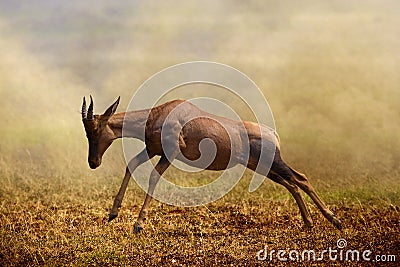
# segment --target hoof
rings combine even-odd
[[[134,226],[134,231],[135,233],[139,233],[143,228],[139,226],[134,225],[136,226]]]
[[[304,225],[306,229],[312,229],[314,226],[312,222],[307,222],[309,223],[305,223]]]
[[[135,222],[134,227],[134,231],[135,233],[139,233],[143,228],[143,226],[142,226],[137,222]]]
[[[343,229],[342,228],[340,220],[336,219],[338,218],[333,217],[332,221],[331,221],[334,226],[339,230]]]
[[[110,222],[118,216],[118,214],[109,214],[109,217],[108,222]]]

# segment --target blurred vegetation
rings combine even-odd
[[[136,88],[151,75],[165,67],[190,60],[210,60],[224,63],[237,68],[251,77],[262,90],[270,103],[282,141],[284,157],[297,168],[329,187],[344,188],[382,185],[383,180],[397,186],[400,151],[399,137],[400,97],[398,68],[399,37],[397,2],[366,1],[362,6],[355,1],[308,2],[266,1],[233,2],[229,3],[206,1],[201,6],[191,3],[141,1],[112,3],[104,1],[71,2],[42,0],[34,3],[1,1],[0,29],[1,33],[0,91],[2,102],[0,109],[4,119],[0,134],[2,141],[0,161],[2,173],[15,173],[19,170],[33,171],[31,167],[46,162],[39,171],[43,173],[50,170],[66,174],[71,170],[91,177],[85,162],[86,145],[79,113],[82,95],[95,95],[95,111],[102,112],[118,95],[122,96],[121,112],[126,106]],[[115,145],[101,169],[95,175],[119,175],[123,164],[120,146]]]
[[[36,216],[47,216],[64,228],[87,230],[88,219],[98,220],[93,239],[104,240],[100,233],[106,229],[101,218],[106,215],[122,179],[124,164],[120,140],[116,142],[106,154],[100,169],[91,172],[87,164],[87,143],[81,121],[80,108],[83,95],[93,94],[95,101],[95,113],[101,113],[119,94],[123,98],[118,111],[124,111],[134,91],[149,77],[165,67],[192,60],[206,60],[224,63],[240,70],[256,82],[267,98],[274,114],[282,145],[283,156],[294,168],[306,173],[327,202],[341,208],[360,204],[355,213],[359,221],[353,227],[370,227],[383,239],[382,231],[393,231],[399,202],[400,148],[400,77],[398,73],[400,66],[400,3],[396,1],[354,1],[203,1],[199,4],[191,1],[48,1],[0,1],[0,112],[2,119],[0,130],[0,197],[2,212],[1,223],[4,245],[13,238],[32,238],[33,242],[42,240],[46,245],[27,245],[26,256],[34,250],[49,256],[58,242],[93,242],[54,232],[56,241],[32,237],[29,230],[52,222]],[[224,206],[223,202],[254,205],[260,208],[260,212],[270,212],[264,205],[278,200],[274,215],[291,214],[289,209],[280,209],[279,205],[291,199],[284,189],[268,181],[254,194],[245,194],[251,173],[247,172],[238,189],[216,204],[214,212]],[[127,194],[125,214],[130,217],[110,230],[127,231],[123,229],[135,216],[145,194],[132,182]],[[375,205],[384,205],[392,213],[382,227]],[[12,216],[21,211],[33,213],[31,223],[41,219],[35,227]],[[176,181],[189,179],[186,175],[172,169],[167,171],[167,176]],[[197,216],[214,216],[206,210],[198,212],[190,210],[192,224],[199,223]],[[77,260],[76,264],[95,261],[96,256],[92,250]],[[214,174],[206,172],[193,176],[193,183],[201,184],[205,176]],[[118,261],[118,255],[108,246],[108,259]],[[2,251],[20,251],[16,240],[10,248],[3,247]],[[80,216],[85,226],[75,225],[71,216]],[[37,264],[43,264],[40,254],[33,254]],[[204,228],[187,231],[201,236]],[[142,246],[149,249],[151,242],[138,240]],[[375,244],[376,239],[366,234],[361,236]],[[153,234],[162,225],[153,221]],[[230,215],[221,210],[221,222]],[[164,246],[161,236],[156,242],[157,246]],[[233,259],[240,254],[231,247]],[[273,224],[273,218],[269,217],[262,222]],[[118,239],[113,232],[108,233],[116,243]],[[177,220],[167,227],[180,227]],[[162,212],[161,204],[155,204],[158,213]],[[165,238],[175,239],[175,234],[166,234]],[[241,207],[234,207],[235,212],[241,212]],[[58,255],[71,253],[63,250]],[[57,217],[58,210],[65,215]],[[177,89],[176,96],[181,98]]]

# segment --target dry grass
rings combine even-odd
[[[12,182],[17,187],[11,192],[3,192],[10,194],[1,201],[0,233],[0,258],[3,266],[44,265],[103,265],[157,266],[161,265],[180,266],[228,265],[239,266],[254,266],[260,264],[256,257],[257,252],[266,245],[271,249],[313,249],[317,251],[336,247],[336,241],[340,238],[345,238],[348,243],[348,249],[371,250],[374,254],[390,254],[399,256],[399,207],[385,200],[361,201],[350,200],[340,195],[328,198],[331,208],[343,222],[344,227],[343,231],[338,231],[324,219],[314,206],[309,205],[316,226],[311,230],[305,230],[296,205],[289,195],[282,189],[267,182],[260,190],[253,194],[245,193],[249,178],[243,181],[223,199],[206,206],[194,208],[180,208],[154,202],[146,227],[140,234],[133,233],[133,224],[145,194],[131,183],[125,202],[118,218],[110,224],[106,219],[112,200],[111,188],[116,188],[116,184],[105,179],[101,179],[77,186],[61,180],[49,183],[47,179],[40,179],[34,185]],[[353,265],[358,263],[341,262],[341,265]],[[359,262],[359,266],[365,266],[366,262]],[[303,262],[304,266],[309,266],[310,262]],[[274,264],[282,264],[275,259]],[[320,265],[315,262],[310,265]]]

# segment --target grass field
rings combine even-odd
[[[310,205],[311,213],[316,226],[310,231],[304,230],[296,205],[286,192],[268,183],[255,193],[242,193],[248,191],[246,182],[242,183],[224,198],[207,206],[192,208],[180,208],[154,203],[146,228],[139,234],[133,234],[133,224],[145,193],[133,186],[129,188],[124,206],[120,212],[120,217],[111,223],[105,222],[112,200],[112,188],[117,188],[117,183],[105,178],[84,182],[79,179],[63,180],[57,177],[54,183],[49,183],[48,179],[40,179],[32,184],[21,180],[15,197],[7,195],[6,200],[2,202],[1,255],[4,263],[19,265],[52,265],[56,264],[77,265],[115,265],[124,264],[133,266],[148,265],[213,265],[230,264],[242,266],[259,264],[256,258],[256,253],[266,245],[271,249],[313,249],[318,252],[335,246],[338,238],[346,238],[349,248],[362,251],[368,249],[375,254],[398,255],[399,241],[399,208],[386,199],[363,200],[362,195],[352,194],[350,198],[340,194],[333,196],[327,192],[323,194],[332,209],[343,222],[344,230],[338,232],[327,222],[314,207]],[[340,262],[349,266],[355,263]],[[309,266],[310,262],[305,261],[304,266]],[[275,258],[274,264],[279,264]]]
[[[366,266],[370,265],[397,266],[400,259],[400,137],[400,77],[398,73],[400,66],[400,7],[397,1],[364,1],[362,5],[357,1],[240,1],[225,2],[203,1],[201,6],[194,3],[141,1],[109,3],[105,1],[54,1],[40,0],[36,4],[0,1],[0,114],[2,118],[0,135],[0,266],[79,265],[174,266],[227,266],[288,265],[275,257],[273,262],[257,260],[257,253],[267,246],[269,250],[321,250],[335,249],[337,240],[343,237],[347,242],[346,250],[372,250],[371,259],[378,255],[386,255],[386,262],[344,261],[298,262],[299,266]],[[118,111],[124,111],[134,91],[151,75],[168,66],[192,60],[210,60],[230,65],[242,71],[257,83],[269,101],[281,139],[283,157],[293,167],[306,174],[321,196],[344,225],[340,232],[325,220],[309,198],[305,198],[315,225],[312,230],[305,230],[295,201],[285,189],[267,180],[256,192],[248,193],[248,187],[252,174],[249,170],[232,191],[216,202],[195,208],[174,207],[154,201],[144,229],[140,234],[133,233],[133,225],[142,204],[145,194],[134,181],[130,183],[118,218],[108,224],[108,214],[123,177],[125,165],[121,140],[116,141],[107,152],[99,169],[91,171],[87,163],[87,144],[79,112],[83,95],[94,94],[96,114],[102,112],[120,95],[122,100]],[[166,173],[167,178],[178,183],[197,185],[216,178],[217,173],[205,172],[190,175],[170,168]],[[189,97],[191,92],[185,93],[165,97]]]

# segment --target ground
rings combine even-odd
[[[144,229],[138,234],[133,232],[133,225],[145,194],[132,180],[119,216],[109,224],[106,220],[112,203],[112,187],[116,192],[117,178],[113,181],[102,179],[70,187],[66,192],[59,191],[70,182],[56,180],[54,184],[42,179],[27,184],[20,182],[19,188],[11,192],[4,192],[8,197],[2,198],[0,223],[1,227],[0,258],[3,266],[62,265],[86,265],[175,266],[204,266],[227,265],[235,266],[282,265],[288,264],[278,260],[276,255],[263,261],[257,260],[257,253],[266,247],[268,251],[281,249],[286,251],[295,250],[313,250],[320,254],[323,249],[337,249],[337,241],[342,238],[347,241],[346,251],[350,249],[359,251],[372,250],[371,261],[377,255],[395,255],[398,262],[400,249],[399,218],[400,208],[387,199],[354,200],[345,198],[345,192],[339,193],[340,197],[327,193],[321,193],[331,209],[343,223],[343,228],[340,232],[327,222],[312,203],[306,198],[315,226],[311,230],[305,229],[295,202],[285,190],[267,180],[257,192],[247,193],[248,179],[244,178],[230,194],[215,202],[204,206],[188,208],[170,206],[154,201]],[[377,262],[367,262],[360,259],[360,261],[340,261],[340,266],[374,266]],[[299,262],[299,266],[319,266],[321,262],[309,260]],[[326,255],[323,261],[328,266],[334,264]],[[396,262],[384,262],[381,266],[394,266]]]

